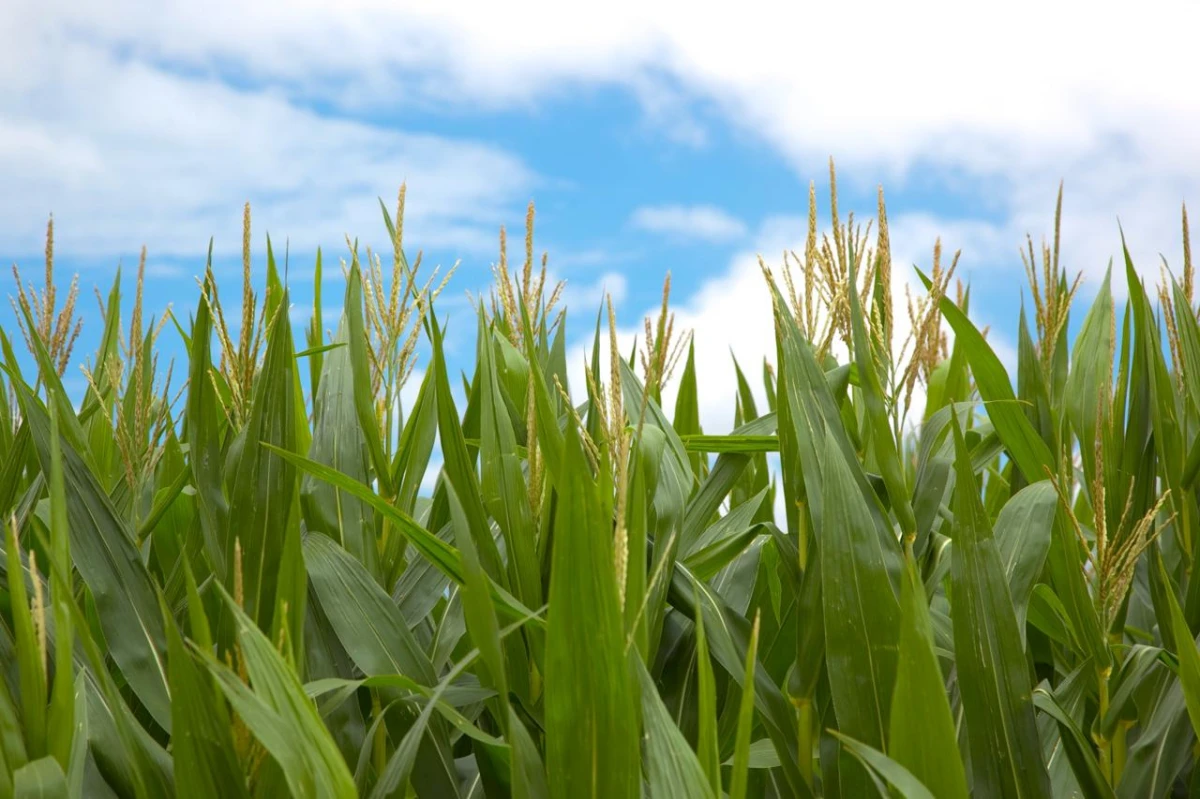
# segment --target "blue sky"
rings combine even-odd
[[[447,299],[486,286],[501,224],[518,251],[526,202],[537,202],[537,251],[548,250],[552,274],[567,281],[576,342],[586,336],[603,289],[613,293],[628,333],[657,302],[664,273],[671,270],[680,324],[697,330],[702,384],[728,387],[730,350],[752,365],[771,347],[756,254],[778,266],[781,252],[803,242],[808,181],[815,179],[827,221],[827,158],[838,159],[842,210],[873,211],[876,185],[886,187],[897,261],[928,266],[935,237],[963,253],[961,272],[975,287],[977,321],[989,325],[1002,358],[1010,351],[1024,283],[1017,252],[1027,231],[1040,241],[1051,221],[1057,181],[1066,179],[1064,262],[1096,285],[1116,247],[1120,217],[1142,270],[1156,275],[1159,254],[1179,266],[1179,204],[1200,194],[1200,105],[1188,77],[1195,4],[1162,3],[1133,17],[1020,1],[986,13],[946,3],[855,4],[853,16],[826,7],[748,2],[715,18],[678,3],[613,3],[585,11],[548,4],[305,3],[154,3],[120,0],[85,8],[11,0],[0,16],[0,258],[38,275],[47,214],[56,216],[59,279],[80,274],[86,331],[99,332],[91,286],[107,287],[119,261],[132,272],[142,243],[149,247],[149,308],[188,314],[209,236],[236,292],[242,202],[255,207],[255,252],[261,261],[267,231],[280,251],[288,242],[293,302],[310,305],[312,256],[319,245],[330,260],[345,254],[343,234],[383,242],[376,197],[392,205],[400,182],[408,181],[407,250],[423,249],[425,264],[462,262]],[[713,390],[704,409],[707,426],[728,424],[729,397]],[[462,315],[460,348],[471,346],[473,320]],[[0,291],[14,292],[6,269]]]

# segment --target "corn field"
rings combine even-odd
[[[897,298],[883,196],[869,225],[838,217],[835,191],[824,236],[811,190],[807,245],[762,273],[774,310],[775,345],[765,363],[737,365],[729,431],[701,430],[695,350],[664,302],[633,346],[619,339],[611,301],[598,315],[586,364],[570,364],[566,310],[534,251],[531,206],[523,262],[509,264],[503,238],[491,296],[474,298],[475,360],[460,376],[448,368],[437,295],[455,280],[406,257],[400,206],[382,212],[392,252],[349,249],[332,269],[317,253],[312,321],[298,343],[288,288],[267,242],[264,277],[253,270],[247,205],[241,291],[219,293],[210,257],[190,307],[145,321],[140,267],[128,303],[119,272],[105,298],[97,351],[76,353],[78,281],[56,290],[50,228],[43,286],[17,278],[14,328],[0,332],[0,518],[0,797],[504,797],[742,799],[746,797],[1165,797],[1200,791],[1196,730],[1200,730],[1200,332],[1184,212],[1184,262],[1151,292],[1126,254],[1127,296],[1115,298],[1108,279],[1080,295],[1054,241],[1023,248],[1030,314],[1021,313],[1014,375],[968,316],[970,295],[939,246],[906,303]],[[322,293],[344,296],[336,329],[322,328]],[[63,376],[83,369],[87,390],[73,398]],[[159,360],[172,336],[187,354],[179,364]],[[401,408],[401,390],[412,378],[415,399]]]

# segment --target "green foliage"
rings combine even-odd
[[[142,327],[140,275],[132,314],[122,306],[120,275],[103,301],[103,329],[81,403],[64,389],[72,323],[27,298],[17,303],[21,336],[0,330],[0,549],[0,797],[376,797],[542,799],[585,797],[1164,797],[1200,786],[1195,744],[1200,726],[1200,508],[1200,341],[1190,261],[1153,296],[1126,255],[1127,300],[1117,299],[1107,276],[1069,345],[1074,288],[1052,247],[1027,257],[1032,307],[1021,312],[1016,364],[1002,362],[936,253],[901,341],[886,238],[835,218],[831,238],[765,279],[776,322],[761,385],[735,361],[728,428],[701,427],[708,352],[675,334],[667,298],[638,347],[598,317],[584,385],[568,386],[570,331],[530,247],[519,275],[501,258],[494,294],[464,321],[475,328],[475,361],[452,375],[434,278],[419,280],[402,249],[400,218],[383,213],[394,251],[391,275],[351,245],[340,323],[324,334],[320,296],[334,290],[317,254],[316,298],[297,353],[286,287],[268,246],[261,303],[247,252],[240,319],[227,318],[210,268],[193,313],[165,328],[184,342],[187,386],[178,408],[155,364],[159,327]],[[412,408],[397,402],[417,358],[426,361]],[[35,369],[22,373],[13,342],[26,342]]]

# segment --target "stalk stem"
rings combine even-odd
[[[812,738],[813,724],[813,709],[811,697],[796,699],[798,726],[798,758],[800,771],[806,783],[811,787],[813,783],[813,764],[812,760],[813,746]]]
[[[1127,751],[1127,733],[1129,725],[1122,721],[1117,724],[1111,744],[1112,754],[1112,782],[1114,786],[1119,784],[1125,768]]]
[[[1099,764],[1103,775],[1110,785],[1116,785],[1114,770],[1112,743],[1108,738],[1102,735],[1095,735],[1095,741],[1099,750],[1100,760]],[[1099,699],[1098,718],[1102,719],[1106,716],[1110,702],[1108,679],[1111,673],[1111,667],[1098,671],[1098,687]]]

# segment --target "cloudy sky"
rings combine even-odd
[[[1012,2],[981,7],[959,3],[761,3],[747,0],[706,15],[696,4],[640,2],[571,3],[229,2],[5,0],[0,24],[0,258],[37,272],[47,215],[55,214],[59,269],[81,273],[88,324],[97,329],[90,286],[107,284],[120,261],[132,268],[143,243],[149,248],[150,304],[158,314],[170,303],[186,317],[210,236],[222,271],[237,273],[242,202],[254,205],[256,253],[262,254],[265,233],[287,248],[294,302],[309,304],[314,250],[342,255],[346,232],[368,242],[384,241],[377,197],[392,204],[400,182],[408,183],[407,246],[424,250],[425,263],[463,263],[449,292],[459,298],[487,284],[501,224],[519,236],[526,203],[538,203],[537,249],[549,251],[551,270],[568,281],[577,335],[584,335],[604,289],[613,294],[631,328],[656,302],[665,271],[672,271],[679,323],[696,329],[702,380],[727,390],[730,348],[752,365],[770,344],[770,325],[755,255],[778,264],[782,250],[802,242],[808,181],[827,192],[827,158],[839,164],[842,208],[871,212],[877,184],[886,187],[898,263],[928,265],[935,236],[964,253],[960,269],[975,287],[975,314],[1002,347],[1023,296],[1018,249],[1028,231],[1038,240],[1048,231],[1058,180],[1065,180],[1064,260],[1096,285],[1119,245],[1119,219],[1141,270],[1156,274],[1161,256],[1179,266],[1181,202],[1200,202],[1200,101],[1195,90],[1197,3],[1146,2],[1132,15],[1127,5]],[[728,401],[703,390],[707,427],[727,426]],[[472,340],[464,313],[462,347]],[[0,291],[14,290],[6,269]]]

